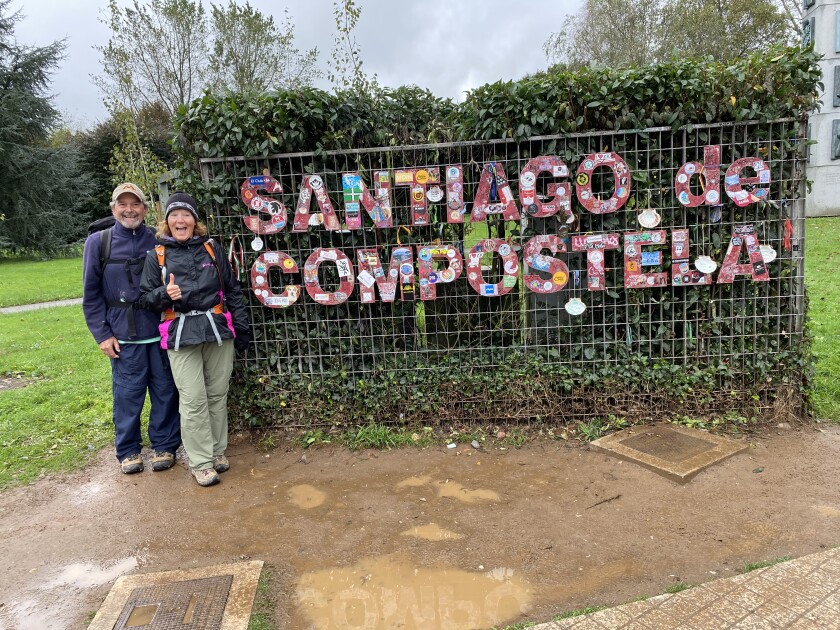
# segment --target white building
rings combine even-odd
[[[823,56],[820,64],[825,89],[821,95],[822,105],[821,110],[810,117],[809,137],[818,142],[811,146],[806,176],[813,181],[813,186],[806,199],[806,216],[840,216],[840,0],[803,0],[805,10],[803,20],[803,44],[807,44],[812,38],[815,51]]]

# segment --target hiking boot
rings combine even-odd
[[[175,462],[175,457],[174,453],[163,451],[154,451],[151,459],[153,471],[162,471],[171,468]]]
[[[133,474],[142,472],[144,468],[143,462],[140,454],[134,454],[123,459],[120,463],[122,473],[127,474]]]
[[[191,472],[199,485],[205,487],[219,483],[220,480],[218,475],[213,468],[208,468],[206,469],[192,469]]]
[[[223,454],[219,455],[214,455],[213,460],[213,467],[217,473],[222,473],[227,471],[230,467],[229,461],[227,457]]]

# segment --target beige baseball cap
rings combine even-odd
[[[144,205],[148,205],[146,198],[140,187],[135,184],[126,181],[115,188],[112,194],[112,202],[116,202],[119,196],[125,193],[130,193],[136,196]]]

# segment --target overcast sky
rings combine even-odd
[[[394,0],[358,0],[363,11],[355,32],[366,72],[377,74],[381,84],[392,87],[415,84],[439,95],[461,100],[465,91],[495,80],[515,79],[548,66],[542,47],[550,33],[559,29],[565,15],[576,12],[583,0],[546,0],[530,3],[507,0],[427,0],[419,3]],[[12,0],[12,9],[20,9],[24,17],[18,24],[16,35],[22,45],[44,45],[63,38],[67,39],[66,58],[53,76],[54,102],[72,128],[86,128],[108,117],[97,89],[89,77],[100,72],[99,54],[93,47],[107,43],[110,32],[101,22],[108,0]],[[333,4],[330,0],[292,0],[285,2],[266,0],[250,0],[251,5],[281,22],[285,6],[297,30],[296,45],[302,50],[318,47],[320,68],[326,69],[330,61],[334,31]],[[329,85],[323,80],[318,86],[329,90]],[[128,0],[118,0],[119,6],[128,6]],[[228,0],[217,0],[216,4],[225,4]],[[203,0],[208,9],[211,1]]]

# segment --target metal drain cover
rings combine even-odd
[[[718,436],[702,431],[669,424],[660,424],[649,427],[637,426],[596,440],[590,445],[593,450],[601,451],[638,464],[681,484],[687,482],[702,470],[748,448],[747,443]]]
[[[260,560],[192,569],[122,576],[117,580],[90,625],[88,630],[178,630],[182,629],[201,630],[247,630],[252,606],[263,564]]]
[[[137,628],[152,630],[175,630],[188,629],[215,630],[219,629],[233,578],[233,574],[136,588],[131,593],[113,630]]]

